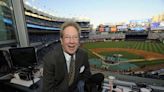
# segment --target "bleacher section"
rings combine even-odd
[[[154,40],[159,38],[159,34],[161,33],[155,33],[149,32],[148,37],[148,39],[153,39],[151,40],[155,39]]]
[[[43,43],[51,41],[58,41],[59,39],[59,31],[61,30],[60,28],[62,24],[66,21],[72,21],[72,20],[76,22],[80,25],[81,29],[81,38],[88,38],[89,33],[91,29],[90,21],[74,19],[69,18],[65,18],[53,16],[44,12],[38,10],[33,8],[33,7],[30,6],[25,4],[25,13],[26,17],[24,18],[26,18],[27,28],[29,35],[29,39],[30,43],[41,42]]]
[[[147,39],[154,40],[158,40],[162,42],[163,44],[164,42],[164,33],[162,32],[149,32],[148,35]]]
[[[93,34],[89,35],[89,39],[92,40],[106,39],[112,39],[116,40],[125,39],[125,33],[112,33],[108,34]]]

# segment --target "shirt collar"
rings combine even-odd
[[[65,52],[64,51],[64,55],[66,59],[66,61],[70,61],[71,57],[71,55]],[[74,60],[75,58],[75,53],[73,56]]]

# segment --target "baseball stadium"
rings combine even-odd
[[[80,27],[80,47],[88,52],[89,62],[92,74],[98,73],[102,73],[105,77],[102,86],[103,90],[100,92],[108,92],[112,89],[118,89],[122,91],[110,91],[113,92],[164,92],[164,12],[161,12],[161,14],[155,14],[149,18],[143,19],[134,19],[128,20],[128,23],[124,22],[114,23],[116,24],[108,23],[100,23],[94,28],[90,20],[85,19],[73,18],[62,17],[57,15],[53,15],[49,12],[46,12],[27,3],[26,4],[26,0],[0,0],[0,92],[41,92],[43,72],[43,57],[51,50],[60,43],[60,34],[61,26],[64,22],[68,21],[72,21],[77,23]],[[34,76],[32,76],[33,80],[29,79],[23,71],[26,65],[36,66],[36,71],[34,71],[34,75],[37,75],[38,80],[36,82]],[[24,59],[20,53],[12,54],[10,49],[15,49],[17,50],[22,47],[22,51],[27,50],[28,54]],[[20,71],[22,75],[19,82],[11,83],[10,82],[16,75]],[[35,89],[25,86],[30,81],[29,87],[37,83],[39,87]],[[31,62],[25,61],[29,59],[36,59]],[[20,64],[25,66],[21,66],[21,69],[18,69],[17,65],[21,65]],[[17,63],[12,63],[15,59]],[[112,88],[108,87],[112,84]],[[148,91],[140,91],[144,89]],[[113,84],[108,83],[111,81]],[[20,83],[20,80],[24,81]]]
[[[146,41],[115,41],[93,42],[88,42],[83,44],[82,46],[89,52],[90,62],[94,67],[107,70],[114,72],[125,73],[129,74],[132,73],[139,71],[142,73],[150,71],[159,69],[163,67],[164,59],[164,47],[163,43],[157,42],[153,41],[155,42]]]

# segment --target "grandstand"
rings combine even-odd
[[[111,33],[109,34],[93,34],[89,35],[89,40],[96,40],[94,41],[98,40],[96,41],[101,40],[103,40],[101,41],[106,40],[121,40],[125,39],[125,33]]]
[[[88,38],[89,33],[91,29],[91,26],[89,21],[85,20],[81,20],[69,18],[63,18],[55,16],[53,16],[47,13],[43,12],[38,9],[36,9],[26,4],[25,5],[25,11],[27,27],[29,35],[30,43],[34,43],[39,42],[45,43],[49,41],[58,41],[59,39],[59,31],[61,30],[60,27],[65,21],[72,21],[72,20],[76,22],[80,25],[81,29],[81,37],[84,38]]]
[[[163,44],[164,42],[164,33],[160,33],[162,34],[159,34],[159,39]]]

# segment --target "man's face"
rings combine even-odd
[[[68,26],[70,27],[66,27],[63,31],[63,36],[64,37],[60,38],[62,46],[65,52],[69,54],[74,54],[78,48],[79,46],[79,35],[77,30],[75,30],[77,29],[72,26]]]

